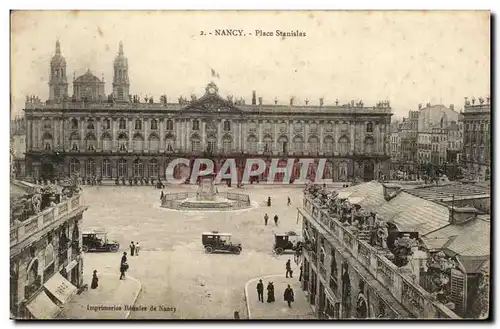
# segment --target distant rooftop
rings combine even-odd
[[[472,196],[485,195],[490,194],[491,190],[489,183],[472,183],[450,182],[449,184],[426,186],[414,188],[410,190],[406,190],[406,192],[421,198],[432,201],[440,201],[444,199],[465,197]]]

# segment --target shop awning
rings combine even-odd
[[[33,316],[37,319],[52,319],[59,313],[60,309],[56,304],[54,304],[44,291],[41,291],[30,303],[26,305],[27,308]]]
[[[71,296],[77,291],[77,288],[73,285],[61,275],[59,273],[55,273],[43,286],[62,303],[66,303]]]

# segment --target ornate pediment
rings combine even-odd
[[[222,98],[218,93],[218,87],[212,82],[207,85],[204,96],[198,99],[193,99],[183,110],[206,112],[213,113],[221,112],[229,113],[240,113],[243,111],[232,104],[234,103],[229,101]]]

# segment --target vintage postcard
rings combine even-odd
[[[12,319],[132,319],[336,320],[341,319],[487,319],[490,315],[491,166],[490,11],[11,11],[10,288],[10,314]]]

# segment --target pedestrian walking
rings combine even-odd
[[[270,207],[271,207],[271,197],[268,197],[267,202],[267,206]]]
[[[284,300],[288,303],[288,307],[291,308],[291,303],[294,302],[294,293],[292,288],[291,288],[289,284],[288,286],[285,290],[284,295]]]
[[[270,303],[275,301],[274,290],[274,286],[272,282],[269,282],[267,288],[268,293],[267,298],[267,302]]]
[[[263,295],[264,287],[261,279],[260,279],[258,284],[257,285],[257,289],[258,297],[259,301],[264,302],[263,299]]]
[[[93,272],[93,275],[91,283],[91,289],[96,289],[98,286],[98,281],[97,272],[95,269]]]
[[[161,193],[160,200],[163,200],[164,196],[164,193],[162,189]]]
[[[289,274],[290,274],[290,278],[293,278],[293,272],[291,268],[291,262],[289,258],[288,261],[286,263],[286,277],[287,279]]]
[[[137,256],[139,255],[140,247],[139,242],[136,241],[135,244],[135,255]]]
[[[121,264],[124,263],[128,262],[127,261],[127,253],[125,252],[124,251],[121,259]]]
[[[132,241],[131,240],[130,249],[130,255],[133,256],[134,256],[135,248],[134,242]]]
[[[125,278],[125,273],[129,266],[128,267],[127,260],[127,254],[128,253],[124,252],[122,258],[121,257],[120,270],[120,280],[126,279]]]
[[[267,213],[266,212],[264,217],[265,225],[266,226],[267,226],[269,217]]]
[[[274,218],[275,225],[278,226],[278,222],[279,220],[277,215],[275,215]]]
[[[290,206],[291,205],[291,201],[290,197],[286,198],[288,199],[287,202],[287,206]]]
[[[299,281],[302,281],[302,275],[303,265],[301,265],[300,268],[299,277]]]

